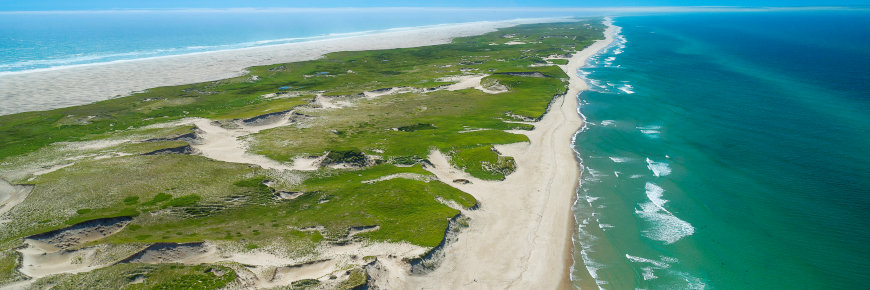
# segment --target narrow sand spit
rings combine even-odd
[[[451,166],[442,152],[434,151],[428,156],[435,168],[428,168],[440,179],[475,196],[481,203],[481,209],[463,213],[471,218],[469,227],[459,234],[458,240],[445,248],[446,254],[439,267],[432,272],[421,276],[409,275],[405,265],[383,260],[375,277],[376,285],[393,289],[543,289],[569,288],[570,253],[574,223],[571,208],[578,182],[579,168],[570,144],[571,139],[583,122],[578,113],[578,94],[587,87],[576,71],[585,64],[588,58],[609,45],[613,40],[616,27],[607,19],[606,40],[600,40],[573,56],[568,64],[560,67],[571,77],[567,96],[556,98],[550,110],[528,135],[531,142],[497,146],[499,151],[516,159],[518,169],[501,182],[478,180]],[[457,184],[449,181],[460,178],[471,180],[471,184]]]
[[[85,104],[156,87],[186,84],[229,78],[245,74],[245,68],[252,66],[312,60],[331,52],[372,50],[414,47],[449,43],[453,38],[477,35],[520,24],[565,21],[565,18],[535,18],[492,22],[488,21],[434,26],[366,35],[241,49],[172,56],[67,67],[58,69],[8,73],[0,74],[0,97],[6,106],[0,107],[0,115],[27,111],[44,110]]]

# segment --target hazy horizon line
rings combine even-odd
[[[407,7],[327,7],[320,8],[284,7],[247,7],[225,8],[129,8],[82,10],[40,10],[0,11],[0,14],[90,14],[113,13],[153,13],[157,12],[180,13],[221,13],[234,12],[255,13],[330,12],[372,11],[432,10],[445,11],[499,11],[546,12],[550,11],[559,12],[748,12],[781,11],[835,10],[870,10],[870,7],[858,6],[625,6],[603,7],[580,7],[574,6],[552,7],[519,6],[515,7],[429,7],[409,6]]]

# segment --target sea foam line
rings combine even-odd
[[[573,248],[577,249],[577,244],[578,240],[583,239],[580,243],[580,257],[587,272],[594,281],[599,289],[603,289],[602,286],[608,284],[608,282],[599,278],[598,271],[606,265],[604,265],[594,260],[591,256],[593,242],[597,237],[585,231],[583,227],[590,222],[587,217],[578,227],[577,235],[572,240]],[[572,137],[571,146],[574,150],[582,173],[587,169],[584,165],[580,153],[576,148],[576,136],[587,129],[587,119],[578,106],[577,111],[584,123],[583,127]],[[615,45],[615,41],[611,41],[605,48],[600,50],[590,57],[583,68],[591,68],[597,63],[599,58]],[[576,74],[587,83],[587,90],[595,91],[595,85],[593,80],[588,77],[589,72],[577,70]],[[614,29],[614,34],[613,39],[625,39],[620,35],[621,27],[613,25],[612,21],[607,25]],[[570,270],[570,281],[576,281],[573,270],[577,265],[577,260],[572,258],[571,272]],[[593,211],[592,201],[598,198],[590,196],[586,193],[586,199],[589,206],[588,210]],[[575,213],[578,205],[576,201],[580,199],[580,192],[576,193],[574,208],[575,208]],[[584,180],[582,178],[577,185],[580,189]],[[590,212],[592,217],[597,222],[601,222],[596,218],[594,218],[594,212]],[[604,126],[610,125],[605,123]],[[586,192],[585,188],[582,190]]]
[[[654,161],[649,158],[646,158],[647,166],[649,170],[653,172],[653,173],[656,177],[660,177],[668,175],[671,173],[671,169],[668,163],[666,162],[658,162]]]
[[[649,228],[642,231],[645,237],[652,239],[665,242],[667,244],[671,244],[683,238],[694,234],[695,228],[689,223],[680,219],[664,207],[668,201],[663,198],[664,189],[653,183],[647,182],[645,186],[645,192],[649,201],[644,203],[639,204],[639,209],[634,210],[636,214],[651,224]]]

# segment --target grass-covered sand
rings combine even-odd
[[[0,284],[19,283],[33,287],[91,285],[95,288],[171,288],[196,280],[202,288],[297,286],[340,288],[369,283],[370,273],[385,263],[409,265],[434,249],[442,249],[448,225],[455,230],[468,224],[457,215],[478,211],[478,201],[467,183],[496,184],[518,170],[515,158],[498,150],[501,145],[530,141],[531,131],[554,101],[567,92],[569,76],[557,64],[602,37],[603,26],[594,21],[521,25],[478,36],[459,38],[449,44],[401,49],[331,53],[318,60],[253,67],[247,75],[219,81],[150,89],[133,95],[76,107],[0,116],[0,178],[9,182],[0,198]],[[462,170],[461,178],[444,178],[445,166]]]

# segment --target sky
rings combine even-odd
[[[343,7],[615,7],[638,6],[745,6],[756,7],[763,6],[782,7],[805,6],[870,6],[870,0],[548,0],[431,0],[425,1],[371,0],[322,0],[318,1],[284,0],[168,0],[0,0],[0,11],[36,11],[59,10],[100,10],[123,9],[174,9],[197,8],[262,8],[281,7],[320,8]]]

